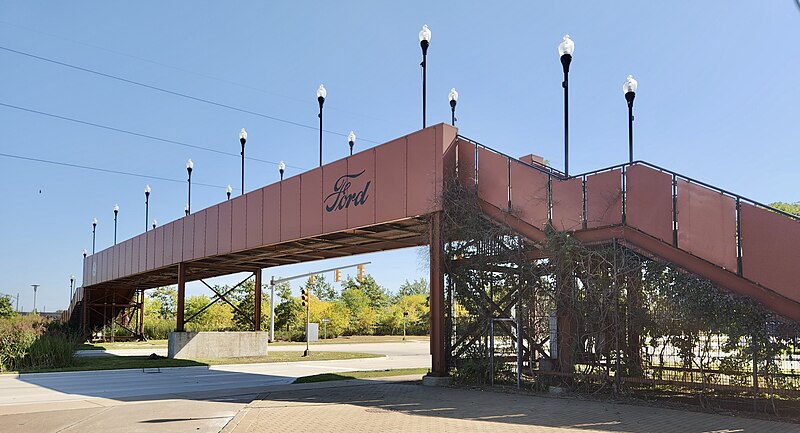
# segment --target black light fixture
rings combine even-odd
[[[353,148],[356,141],[356,137],[355,132],[351,130],[347,137],[350,151],[350,155],[352,156],[353,152]]]
[[[226,189],[227,200],[231,200],[230,199],[232,192],[232,188],[229,184]]]
[[[76,276],[72,275],[70,277],[70,303],[73,295],[75,277]]]
[[[245,178],[245,144],[247,140],[247,133],[245,129],[246,128],[242,128],[240,132],[239,137],[241,145],[241,167],[242,165],[241,174],[241,180],[242,190],[241,194],[244,194]]]
[[[157,220],[154,218],[152,222],[152,228],[155,229],[156,229],[157,225]]]
[[[92,244],[93,248],[92,251],[93,255],[95,254],[96,234],[97,219],[93,217],[92,224],[92,231],[93,239]]]
[[[188,216],[190,213],[190,208],[188,202],[185,206],[184,212],[185,210],[185,216]]]
[[[423,128],[426,128],[426,71],[427,61],[426,61],[429,44],[431,37],[431,32],[427,25],[423,25],[422,29],[419,33],[419,38],[422,51],[422,60],[421,65],[423,72],[422,98],[423,108]]]
[[[193,169],[193,163],[191,159],[190,158],[187,162],[186,167],[188,175],[188,197],[186,209],[187,213],[186,212],[187,216],[191,211],[191,177]]]
[[[633,122],[634,118],[633,113],[633,105],[636,91],[639,83],[634,79],[632,75],[629,75],[623,85],[623,90],[625,98],[627,102],[628,109],[629,143],[629,163],[633,163]]]
[[[144,192],[146,199],[145,203],[146,207],[146,226],[145,224],[146,231],[148,230],[149,212],[149,198],[151,191],[149,184],[145,186]]]
[[[319,105],[319,115],[318,113],[319,121],[319,166],[322,166],[323,158],[323,120],[322,116],[323,112],[323,107],[327,93],[327,91],[322,83],[317,90],[317,98]]]
[[[87,257],[88,253],[89,252],[85,249],[84,248],[82,252],[84,259]]]
[[[282,181],[284,177],[285,167],[285,165],[283,161],[280,161],[279,165],[278,165],[280,176],[280,180]]]
[[[562,84],[564,91],[564,137],[565,143],[564,147],[565,155],[565,175],[569,176],[569,144],[568,121],[568,78],[569,68],[574,50],[574,42],[570,39],[569,35],[564,35],[562,42],[558,45],[558,50],[563,69],[564,77]]]
[[[455,112],[456,107],[458,98],[458,93],[454,87],[450,91],[448,96],[451,109],[451,125],[454,126],[456,121]]]
[[[119,210],[119,205],[117,204],[116,203],[113,209],[114,215],[114,245],[118,244],[117,243],[117,222]]]

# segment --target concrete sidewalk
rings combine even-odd
[[[223,433],[276,432],[396,432],[400,433],[419,432],[562,432],[605,433],[609,432],[752,433],[798,433],[800,425],[720,415],[565,398],[554,398],[448,388],[431,388],[408,382],[404,383],[381,381],[348,381],[300,387],[296,385],[276,387],[249,404],[223,429]]]

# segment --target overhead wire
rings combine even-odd
[[[0,106],[49,117],[76,123],[143,138],[211,152],[239,158],[241,154],[226,152],[220,150],[169,139],[159,137],[105,125],[46,112],[41,111],[19,106],[0,102]],[[266,163],[278,166],[278,162],[251,157],[246,156],[245,159]],[[286,164],[286,166],[303,171],[308,170],[305,168]]]
[[[241,108],[199,97],[194,96],[179,92],[125,78],[56,60],[2,46],[0,46],[0,50],[69,68],[96,75],[164,93],[215,106],[252,115],[287,124],[312,130],[319,130],[316,126],[309,125]],[[323,129],[323,132],[343,137],[347,137],[347,134],[337,132]],[[362,141],[375,144],[380,144],[379,142],[367,139],[361,138]]]

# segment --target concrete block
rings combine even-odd
[[[451,376],[431,376],[430,373],[422,377],[422,384],[425,386],[449,386],[451,383]]]
[[[183,359],[212,359],[234,357],[247,357],[268,355],[268,332],[260,331],[254,332],[171,332],[168,340],[168,357]]]

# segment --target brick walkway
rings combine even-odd
[[[431,388],[411,383],[367,383],[363,381],[342,386],[292,390],[291,388],[266,394],[243,410],[223,431],[227,433],[271,432],[337,432],[381,433],[386,432],[539,432],[621,432],[740,433],[762,432],[767,433],[800,432],[800,425],[718,415],[563,398],[553,398],[445,388]]]

